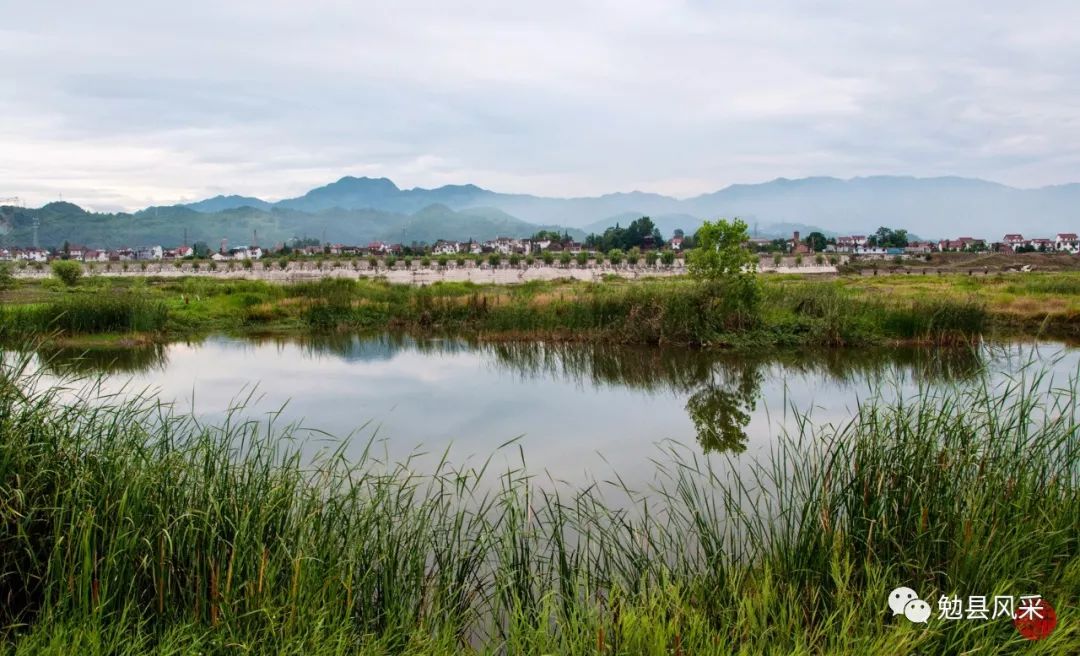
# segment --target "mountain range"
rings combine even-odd
[[[188,241],[247,243],[257,231],[260,242],[271,243],[304,236],[345,243],[365,243],[375,239],[405,243],[442,239],[488,239],[497,236],[527,236],[542,228],[569,232],[576,238],[648,214],[667,237],[676,227],[691,233],[706,218],[739,216],[760,236],[786,236],[793,230],[819,230],[827,234],[871,233],[880,226],[903,228],[927,238],[973,236],[995,241],[1008,231],[1052,238],[1054,232],[1080,232],[1080,183],[1023,190],[984,180],[954,177],[923,178],[894,176],[859,177],[846,180],[828,177],[774,180],[766,183],[732,185],[718,191],[684,199],[638,191],[590,197],[558,198],[494,192],[471,184],[402,190],[388,178],[346,177],[301,195],[273,202],[248,196],[219,196],[192,203],[113,214],[89,213],[70,203],[51,203],[39,209],[7,208],[0,216],[0,243],[28,244],[34,218],[39,222],[39,242],[46,246],[69,241],[98,247],[151,242],[174,244],[187,237]]]

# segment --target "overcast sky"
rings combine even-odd
[[[1066,0],[748,1],[621,0],[608,2],[414,1],[375,2],[186,0],[182,2],[0,0],[0,197],[18,195],[32,206],[61,197],[97,210],[141,208],[233,192],[277,200],[348,175],[387,176],[403,187],[472,182],[495,190],[566,196],[638,189],[685,196],[782,176],[899,174],[976,176],[1024,187],[1080,181],[1080,1]]]

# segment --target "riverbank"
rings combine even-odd
[[[803,420],[756,463],[749,477],[725,477],[699,457],[673,446],[657,453],[656,490],[612,489],[633,500],[629,508],[608,505],[603,488],[541,488],[523,466],[510,473],[452,466],[450,457],[429,474],[367,456],[348,462],[337,448],[309,465],[288,429],[267,428],[265,421],[231,421],[219,428],[166,412],[150,401],[70,397],[80,384],[44,385],[16,359],[0,358],[0,596],[0,652],[24,654],[262,653],[363,654],[635,654],[826,653],[830,654],[1075,653],[1080,647],[1075,591],[1080,588],[1080,444],[1076,440],[1077,389],[1056,387],[1048,393],[1036,374],[1008,388],[950,386],[890,402],[866,397],[850,420],[819,426]],[[1058,626],[1044,641],[1029,644],[1006,617],[952,621],[938,616],[938,598],[1011,597],[1038,594],[1057,610]],[[888,611],[889,592],[909,586],[934,609],[926,625]],[[502,480],[489,494],[480,483]]]
[[[196,276],[177,278],[91,276],[68,288],[56,280],[16,281],[0,294],[0,338],[10,341],[45,334],[62,343],[110,340],[166,341],[218,332],[244,334],[398,330],[432,334],[466,334],[486,339],[608,340],[623,343],[687,345],[720,348],[799,347],[958,343],[983,335],[1034,336],[1074,339],[1080,336],[1080,273],[982,275],[908,275],[828,278],[773,275],[762,276],[760,303],[751,316],[729,309],[723,288],[699,284],[684,277],[625,279],[610,276],[596,283],[565,279],[508,285],[481,285],[465,282],[418,286],[393,284],[385,280],[333,278],[287,284]]]

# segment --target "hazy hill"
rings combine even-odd
[[[778,226],[800,226],[828,233],[868,233],[883,225],[907,228],[910,232],[934,238],[968,235],[997,240],[1006,232],[1024,231],[1036,236],[1051,236],[1058,231],[1080,231],[1080,183],[1024,191],[988,181],[953,177],[923,178],[892,176],[874,176],[843,180],[826,176],[791,180],[783,178],[764,183],[732,185],[716,192],[682,200],[662,195],[635,191],[580,198],[551,198],[522,194],[503,194],[466,184],[431,188],[400,189],[388,179],[346,177],[296,198],[279,201],[272,207],[316,211],[332,208],[365,209],[411,214],[436,203],[455,211],[496,208],[527,223],[572,226],[591,231],[644,215],[650,215],[666,235],[677,226],[692,232],[704,218],[740,216],[752,226],[756,223],[762,235],[785,234]],[[259,199],[240,197],[219,197],[203,202],[215,210],[260,203]]]
[[[250,207],[267,210],[272,207],[272,203],[253,197],[234,195],[218,195],[218,196],[200,201],[183,205],[185,207],[200,212],[210,213],[219,211],[244,207]]]
[[[39,243],[46,247],[57,247],[66,242],[105,249],[146,244],[180,245],[186,237],[188,243],[203,240],[215,248],[223,238],[233,245],[257,242],[262,245],[281,243],[293,238],[313,237],[322,241],[362,244],[377,240],[405,243],[416,241],[432,243],[438,239],[489,239],[499,236],[524,237],[543,229],[563,229],[558,226],[541,226],[528,223],[491,208],[457,212],[443,205],[432,205],[412,214],[370,209],[350,209],[332,208],[311,212],[280,207],[264,210],[247,205],[214,212],[200,212],[185,206],[153,207],[133,214],[90,213],[71,203],[51,203],[39,209],[13,208],[13,221],[0,236],[0,245],[31,245],[33,219],[40,220]],[[574,231],[575,236],[582,237],[582,233]]]
[[[705,218],[741,216],[761,236],[787,236],[793,230],[868,234],[883,225],[902,228],[927,238],[971,236],[997,240],[1007,232],[1021,232],[1030,237],[1051,237],[1058,231],[1080,232],[1080,183],[1025,190],[985,181],[952,177],[930,178],[879,176],[848,179],[818,177],[729,186],[716,192],[682,200],[641,191],[580,198],[549,198],[520,194],[502,194],[472,185],[452,185],[431,189],[401,189],[388,179],[346,177],[297,197],[273,203],[246,196],[219,196],[187,205],[149,208],[133,214],[93,214],[69,203],[51,203],[35,210],[7,208],[0,215],[0,244],[29,244],[33,217],[41,220],[40,243],[48,246],[68,242],[107,246],[181,242],[186,229],[189,241],[249,243],[257,230],[260,243],[273,243],[304,236],[340,242],[363,243],[375,239],[403,242],[527,235],[542,227],[571,226],[598,233],[616,223],[626,224],[643,215],[650,215],[666,238],[677,227],[691,234]]]

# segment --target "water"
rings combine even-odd
[[[1080,351],[1057,344],[1016,344],[971,350],[851,349],[749,356],[675,349],[529,343],[479,344],[456,339],[349,336],[317,339],[238,339],[218,337],[195,343],[99,351],[59,351],[40,354],[53,370],[104,373],[106,391],[150,389],[183,413],[193,411],[210,421],[221,419],[229,407],[245,401],[244,415],[256,418],[280,411],[280,422],[299,422],[313,429],[307,449],[318,449],[352,433],[347,453],[358,454],[373,437],[391,459],[401,459],[420,449],[435,459],[449,448],[451,462],[479,463],[495,452],[497,466],[513,466],[523,455],[531,472],[574,484],[609,479],[614,472],[632,485],[649,480],[662,441],[673,440],[700,454],[732,456],[736,462],[767,450],[782,430],[794,428],[796,408],[818,424],[847,422],[860,402],[884,387],[887,395],[925,385],[977,384],[982,375],[998,380],[1017,374],[1033,354],[1062,381],[1078,369]]]

